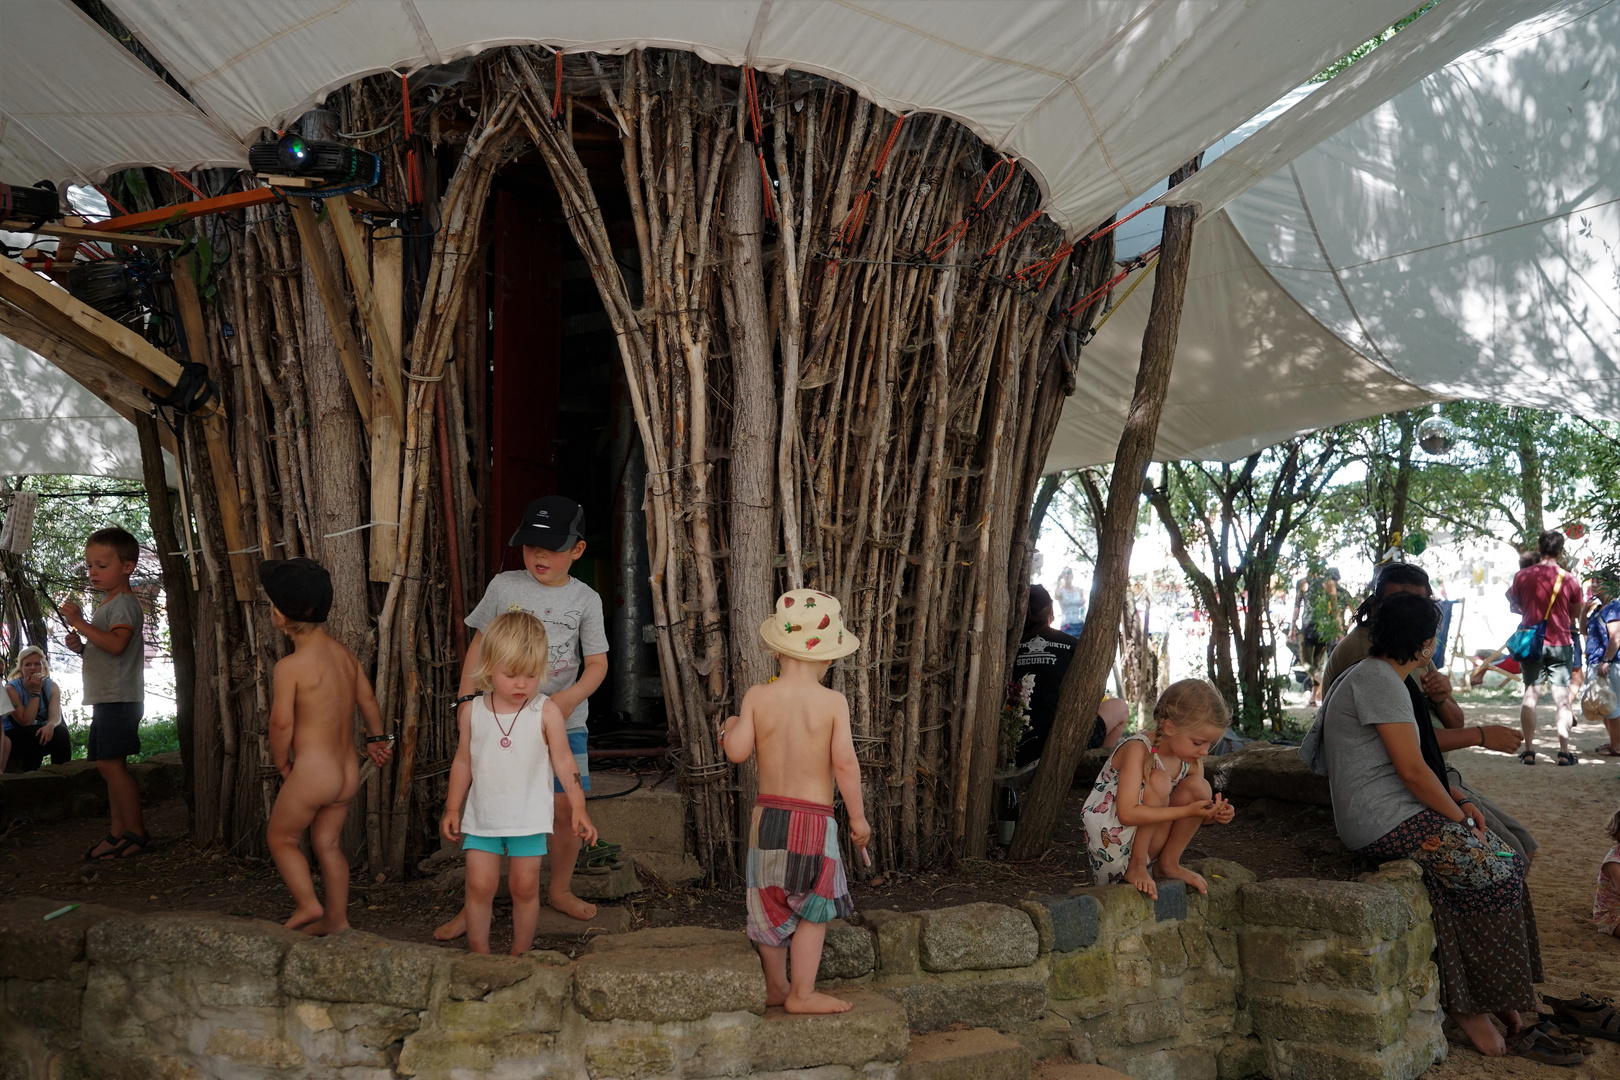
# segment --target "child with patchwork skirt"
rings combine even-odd
[[[758,947],[767,983],[767,1004],[792,1013],[837,1013],[849,1010],[851,1003],[814,991],[828,921],[853,913],[831,800],[835,782],[848,812],[852,842],[864,852],[872,833],[864,813],[860,772],[853,743],[847,702],[843,695],[820,684],[832,662],[859,649],[859,639],[844,629],[839,601],[824,592],[798,588],[778,598],[775,615],[761,626],[761,636],[780,661],[780,677],[747,690],[738,715],[730,718],[719,733],[727,759],[739,764],[758,751],[759,793],[752,816],[747,861],[748,934]]]

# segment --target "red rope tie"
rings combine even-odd
[[[964,218],[950,227],[932,241],[923,252],[923,257],[930,261],[937,261],[954,248],[988,207],[1010,182],[1014,174],[1014,166],[1010,158],[1003,157],[994,163],[981,182]],[[988,197],[984,197],[985,189],[1004,165],[1006,173]]]
[[[759,162],[765,211],[768,220],[773,223],[777,220],[774,188],[771,182],[763,151],[763,119],[758,97],[757,82],[753,69],[745,66],[743,70],[743,84]]]
[[[121,204],[108,193],[102,185],[94,185],[95,190],[99,192],[107,202],[110,208],[115,211],[121,216],[127,216],[128,212],[122,204]]]
[[[168,171],[173,178],[194,194],[197,198],[201,199],[206,198],[203,192],[190,182],[187,178],[171,167]]]
[[[1041,208],[1037,207],[1016,227],[1009,234],[986,251],[974,262],[974,266],[980,266],[994,256],[997,252],[1037,219],[1043,212]]]
[[[552,114],[554,123],[560,123],[562,112],[563,68],[563,52],[559,49],[554,51],[555,61],[555,85]]]
[[[830,277],[837,272],[840,255],[852,248],[862,226],[874,192],[881,180],[881,176],[898,138],[905,116],[897,116],[890,133],[875,160],[868,181],[854,199],[848,212],[832,245],[832,256],[829,261],[827,273]]]
[[[407,202],[413,205],[421,204],[421,185],[418,178],[418,166],[414,142],[414,131],[407,76],[401,73],[403,134],[406,150],[406,176]]]
[[[1062,317],[1069,318],[1077,314],[1124,280],[1136,270],[1146,267],[1151,259],[1159,250],[1159,246],[1155,246],[1128,263],[1119,273],[1064,311]]]
[[[1097,230],[1080,240],[1067,245],[1052,255],[1037,261],[1010,276],[1017,282],[1027,282],[1036,275],[1042,276],[1039,288],[1043,288],[1060,265],[1076,248],[1089,244],[1107,235],[1136,216],[1151,208],[1152,203],[1141,207],[1127,216]]]

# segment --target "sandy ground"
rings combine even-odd
[[[1573,742],[1582,762],[1574,767],[1557,767],[1547,755],[1558,748],[1550,708],[1542,704],[1537,741],[1538,764],[1526,767],[1510,756],[1474,749],[1454,752],[1447,757],[1470,785],[1487,795],[1531,829],[1540,845],[1529,879],[1539,928],[1546,981],[1538,990],[1556,997],[1574,997],[1584,990],[1597,996],[1620,998],[1620,939],[1597,934],[1590,919],[1599,862],[1611,844],[1602,830],[1608,818],[1620,805],[1620,760],[1593,756],[1591,750],[1607,740],[1600,725],[1585,722],[1576,727]],[[1620,1076],[1620,1043],[1597,1040],[1598,1051],[1581,1066],[1557,1069],[1516,1058],[1484,1059],[1448,1024],[1452,1052],[1448,1060],[1423,1074],[1430,1080],[1470,1080],[1483,1077],[1579,1077],[1583,1080],[1612,1080]],[[1517,726],[1518,708],[1512,705],[1464,705],[1470,723],[1501,723]]]

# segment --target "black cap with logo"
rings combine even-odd
[[[583,537],[583,509],[574,501],[562,496],[553,495],[536,499],[529,504],[519,526],[509,541],[509,547],[537,547],[558,552],[570,549]]]

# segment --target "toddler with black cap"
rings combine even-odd
[[[462,665],[457,706],[458,726],[478,693],[476,679],[484,630],[500,614],[525,610],[544,624],[549,644],[548,668],[538,690],[558,706],[565,717],[568,744],[585,790],[590,788],[587,742],[588,699],[606,677],[608,648],[601,599],[591,587],[569,575],[573,564],[585,554],[583,509],[571,499],[554,495],[532,500],[508,546],[522,548],[524,569],[495,575],[477,607],[466,617],[466,625],[475,631]],[[582,845],[574,827],[573,810],[561,784],[554,781],[554,826],[549,843],[550,876],[548,902],[553,909],[584,921],[595,916],[596,907],[575,896],[570,885]],[[452,940],[466,932],[466,909],[435,930],[437,940]]]
[[[286,926],[315,936],[347,929],[349,866],[339,844],[350,802],[361,784],[352,717],[358,707],[367,729],[366,753],[379,768],[390,761],[392,736],[386,735],[372,686],[354,654],[324,631],[333,596],[330,575],[319,563],[307,558],[264,561],[258,568],[259,580],[272,604],[272,625],[291,639],[295,650],[276,664],[268,738],[274,764],[284,779],[269,821],[267,838],[274,860],[297,905]],[[309,865],[299,845],[306,828],[321,869],[326,902],[317,899]]]

